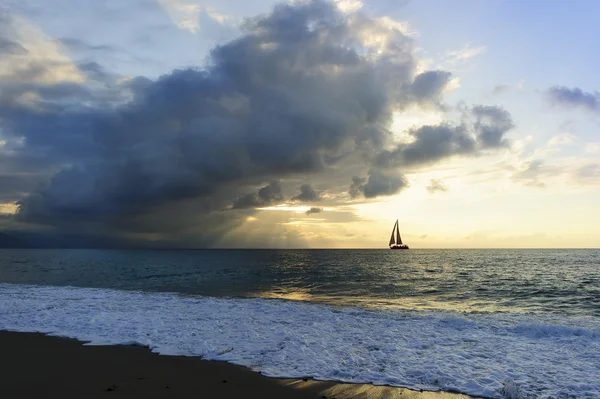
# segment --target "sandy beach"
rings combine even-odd
[[[359,398],[466,399],[468,396],[439,392],[417,392],[402,388],[376,387],[371,385],[267,378],[246,368],[222,362],[208,361],[193,357],[160,356],[143,347],[123,346],[85,346],[77,340],[35,334],[0,331],[0,351],[3,361],[3,373],[0,385],[0,397],[10,399],[33,398],[165,398],[328,398]]]

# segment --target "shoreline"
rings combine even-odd
[[[290,379],[266,377],[245,367],[221,361],[204,360],[198,357],[160,355],[152,352],[147,347],[135,346],[83,346],[84,342],[75,339],[51,336],[40,333],[17,332],[0,330],[0,352],[9,365],[3,373],[3,382],[0,386],[0,396],[14,399],[38,397],[85,398],[185,398],[197,397],[242,398],[282,398],[301,399],[316,398],[339,399],[391,399],[395,398],[418,399],[472,399],[466,395],[441,391],[433,392],[421,392],[403,388],[365,384],[353,384],[307,379]]]

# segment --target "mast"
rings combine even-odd
[[[396,242],[398,245],[402,245],[402,242],[401,237],[399,232],[398,219],[396,222]]]
[[[390,236],[389,246],[391,246],[395,244],[394,236],[394,232],[396,229],[398,221],[397,220],[392,230],[391,237]]]

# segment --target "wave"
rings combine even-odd
[[[270,299],[235,299],[85,288],[0,284],[0,329],[27,332],[39,332],[78,339],[92,345],[143,345],[162,355],[198,356],[211,360],[221,360],[248,367],[267,376],[295,378],[310,377],[322,380],[397,386],[428,390],[444,390],[491,398],[598,398],[600,391],[600,321],[594,318],[550,317],[516,314],[464,314],[452,312],[426,312],[348,308]]]

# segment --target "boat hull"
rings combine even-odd
[[[396,250],[407,250],[410,248],[406,245],[394,245],[389,247],[391,248],[389,249]]]

